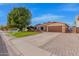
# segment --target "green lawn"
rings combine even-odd
[[[40,32],[10,32],[8,33],[18,38],[28,36],[38,34]]]

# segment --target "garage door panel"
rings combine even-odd
[[[48,26],[48,32],[62,32],[62,26]]]

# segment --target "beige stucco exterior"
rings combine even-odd
[[[52,31],[58,28],[60,29],[56,31],[60,31],[61,29],[61,32],[66,32],[66,30],[68,26],[64,23],[56,22],[58,23],[52,23],[42,24],[36,27],[38,28],[42,27],[46,29],[44,31],[48,32],[50,31],[48,30],[52,28]],[[53,28],[54,26],[56,28]],[[52,27],[50,28],[48,27]]]
[[[64,33],[66,28],[64,27],[66,26],[62,26],[62,32]]]
[[[76,25],[75,23],[76,27],[79,27],[79,16],[77,16],[76,19]]]
[[[47,32],[48,30],[48,26],[62,26],[62,31],[64,34],[66,27],[66,25],[62,23],[63,24],[59,23],[53,23],[55,24],[51,24],[47,25]]]
[[[75,27],[73,27],[72,31],[73,33],[77,33],[78,29],[77,29],[79,26],[79,16],[76,16],[75,23]]]

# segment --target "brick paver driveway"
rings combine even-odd
[[[48,42],[45,44],[39,47],[41,47],[41,48],[46,50],[50,52],[52,54],[50,55],[55,55],[68,56],[72,56],[70,55],[75,56],[73,55],[77,56],[78,55],[79,57],[79,34],[69,33],[63,33],[57,36],[58,37],[53,38]]]

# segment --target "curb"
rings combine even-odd
[[[4,32],[0,31],[0,35],[1,37],[4,41],[7,47],[8,52],[10,56],[23,56],[23,54],[14,46],[13,45],[10,41],[10,38],[7,37]]]

